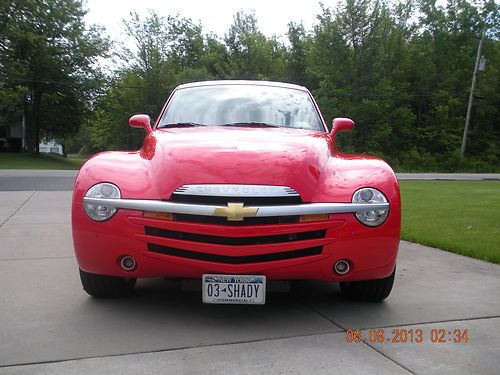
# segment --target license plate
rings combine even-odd
[[[266,290],[266,277],[261,275],[231,275],[209,274],[202,275],[202,290],[204,303],[219,304],[265,304]]]

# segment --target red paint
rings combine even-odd
[[[332,281],[343,281],[381,278],[390,275],[395,265],[400,233],[400,196],[397,180],[391,168],[382,160],[367,156],[339,154],[332,138],[328,133],[278,128],[214,127],[154,129],[146,136],[143,147],[137,152],[107,152],[96,155],[81,168],[75,184],[72,209],[73,239],[78,263],[84,271],[100,274],[133,277],[200,277],[204,272],[261,274],[273,279],[314,279]],[[361,225],[353,214],[331,214],[330,220],[322,222],[241,227],[174,222],[143,218],[141,211],[119,210],[113,218],[104,222],[95,222],[89,219],[82,208],[83,194],[93,185],[100,182],[110,182],[120,187],[122,198],[168,200],[175,189],[183,184],[213,184],[217,183],[279,185],[289,186],[297,191],[304,202],[351,202],[354,191],[363,187],[372,187],[382,191],[390,202],[390,213],[386,222],[377,228]],[[145,224],[160,228],[203,234],[236,237],[268,235],[327,229],[326,238],[268,245],[236,246],[205,244],[147,236],[144,231]],[[146,241],[161,245],[202,252],[224,255],[249,255],[285,251],[323,245],[323,253],[310,257],[241,265],[233,265],[186,259],[149,252],[146,247]],[[331,271],[333,264],[343,257],[351,262],[353,271],[343,276],[334,275]],[[121,271],[117,260],[124,255],[133,255],[139,264],[133,272]],[[342,119],[338,128],[349,128],[350,124]],[[139,123],[146,123],[141,117]]]
[[[145,130],[146,134],[150,134],[152,131],[151,127],[150,118],[148,115],[140,114],[139,114],[132,116],[129,120],[129,126],[133,128],[142,128]]]
[[[332,128],[330,134],[331,137],[333,138],[336,134],[337,133],[341,131],[348,131],[353,130],[355,126],[354,121],[348,118],[335,118],[332,123]]]

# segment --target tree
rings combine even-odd
[[[374,153],[385,158],[397,168],[408,170],[493,170],[500,162],[500,130],[498,123],[500,104],[500,52],[498,18],[499,6],[492,0],[476,3],[459,0],[449,0],[445,6],[437,5],[436,0],[403,0],[396,2],[357,0],[342,0],[333,10],[323,5],[312,30],[306,30],[301,24],[289,23],[286,44],[275,36],[268,37],[259,30],[255,14],[238,12],[223,39],[211,34],[205,34],[200,25],[180,16],[161,17],[152,13],[144,19],[133,14],[127,22],[127,30],[135,45],[123,60],[129,63],[113,75],[102,96],[96,101],[94,115],[83,130],[88,136],[87,150],[139,147],[143,134],[128,130],[126,119],[135,112],[144,112],[155,118],[170,91],[179,84],[191,81],[214,79],[259,79],[285,81],[305,85],[313,92],[327,121],[340,116],[352,117],[358,123],[354,133],[339,134],[338,144],[345,152]],[[483,53],[487,61],[486,71],[479,73],[472,116],[467,159],[457,159],[465,115],[470,81],[478,40],[484,34]],[[24,88],[12,86],[6,97],[22,96]],[[0,27],[5,20],[0,15]]]
[[[90,102],[98,86],[96,80],[99,76],[99,71],[96,66],[95,59],[105,55],[107,48],[107,41],[99,36],[97,28],[86,29],[83,19],[85,12],[82,1],[76,0],[17,0],[15,1],[3,1],[1,7],[0,28],[1,32],[0,45],[0,86],[12,92],[24,94],[21,99],[9,100],[10,104],[25,111],[27,115],[28,136],[28,147],[31,152],[38,153],[38,146],[41,137],[63,137],[77,132]]]
[[[128,19],[124,20],[124,28],[130,41],[129,48],[124,48],[120,53],[121,60],[129,62],[116,72],[96,104],[93,115],[82,131],[89,135],[83,151],[91,152],[110,149],[138,149],[144,137],[141,132],[130,130],[128,126],[128,118],[135,113],[147,114],[155,121],[168,95],[178,84],[193,81],[213,79],[220,69],[221,65],[220,59],[225,55],[225,48],[213,37],[203,35],[201,26],[194,24],[190,19],[179,16],[162,17],[152,11],[145,17],[141,17],[136,13],[131,13]]]
[[[287,35],[290,45],[287,56],[286,65],[286,70],[288,78],[291,82],[302,85],[308,85],[307,74],[306,72],[307,66],[306,56],[309,46],[308,47],[309,39],[304,28],[303,24],[297,24],[291,21],[288,25],[288,31]]]
[[[254,13],[246,14],[240,11],[235,14],[233,22],[225,36],[224,41],[228,49],[229,56],[230,78],[237,79],[284,80],[284,61],[286,51],[283,45],[279,43],[276,37],[268,38],[259,31],[257,24],[257,19]]]

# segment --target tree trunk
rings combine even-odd
[[[35,88],[33,99],[33,112],[31,133],[31,137],[30,153],[39,155],[40,134],[41,112],[41,106],[42,92],[36,89]]]
[[[28,95],[26,95],[23,99],[23,129],[22,138],[23,136],[22,143],[22,152],[24,153],[29,151],[29,148],[31,144],[30,137],[30,126],[29,126],[31,122],[30,119],[31,119],[29,107],[29,102]]]

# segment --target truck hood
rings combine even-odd
[[[104,181],[114,183],[120,188],[123,199],[168,199],[178,187],[188,184],[241,184],[289,186],[298,192],[304,202],[351,202],[353,192],[362,187],[374,187],[382,191],[391,202],[399,200],[396,175],[382,159],[361,155],[343,155],[334,150],[333,143],[328,134],[295,129],[261,128],[235,128],[211,127],[207,128],[179,128],[164,130],[156,130],[147,136],[140,152],[112,151],[98,154],[88,160],[80,170],[74,189],[74,201],[81,201],[85,192],[93,185]]]
[[[315,190],[324,168],[332,152],[331,143],[328,134],[303,130],[276,128],[199,127],[195,128],[177,128],[156,130],[147,137],[140,153],[143,158],[150,161],[151,175],[161,197],[166,200],[177,187],[187,184],[242,184],[279,185],[293,187],[305,199],[304,193]]]

